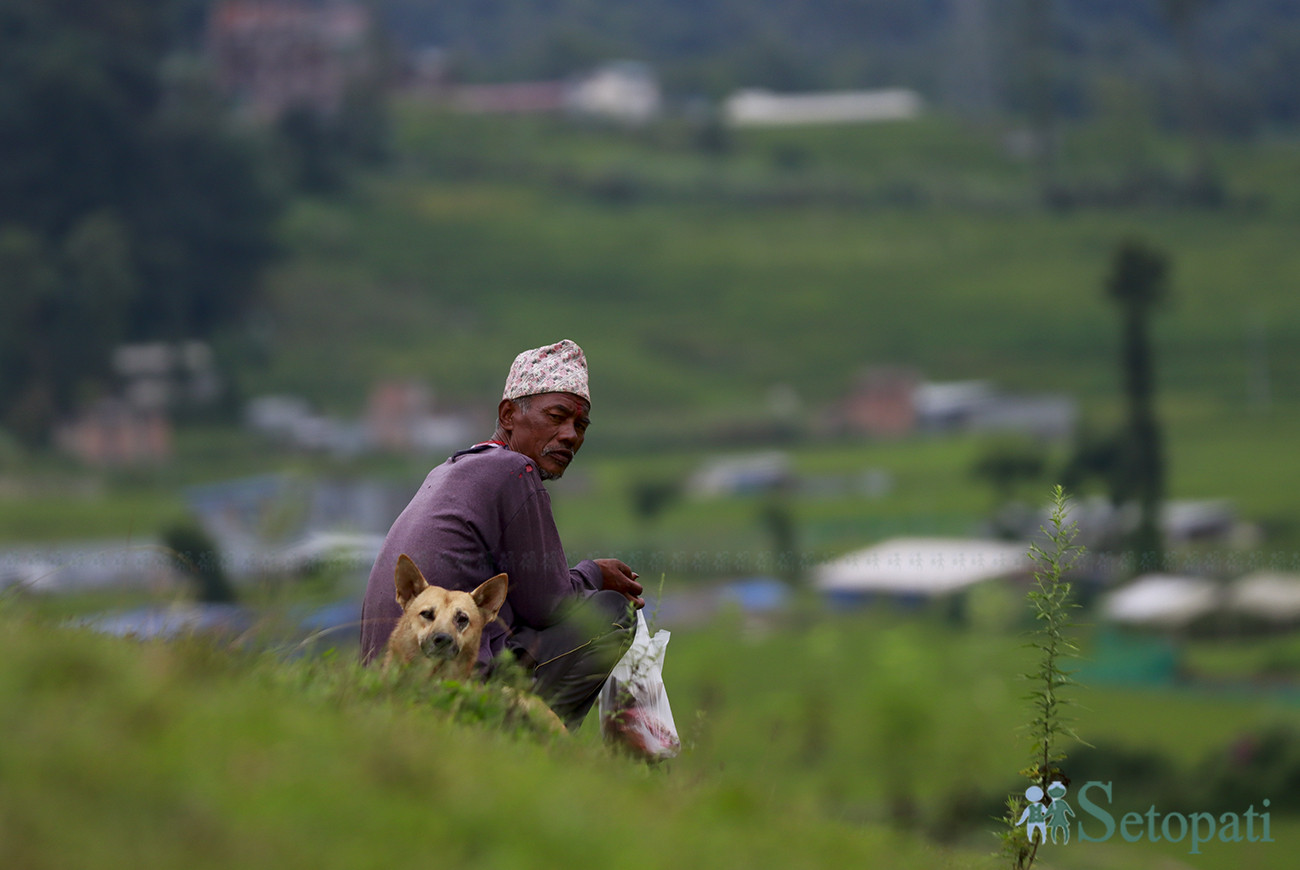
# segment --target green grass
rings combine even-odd
[[[225,642],[137,643],[59,627],[13,599],[0,602],[0,763],[0,864],[19,867],[383,866],[433,852],[444,866],[509,867],[823,866],[847,862],[896,867],[990,868],[998,790],[1014,786],[1029,747],[1016,728],[1026,717],[1017,674],[1030,657],[1017,635],[966,630],[922,614],[902,619],[883,610],[835,617],[799,609],[788,620],[760,625],[724,615],[708,628],[675,630],[664,672],[684,748],[681,757],[654,771],[605,752],[590,721],[573,739],[543,739],[508,724],[488,695],[458,690],[438,693],[409,680],[386,680],[352,664],[350,646],[334,658],[289,660]],[[1151,750],[1185,771],[1244,732],[1281,724],[1300,727],[1300,709],[1270,696],[1222,696],[1099,685],[1080,690],[1079,733],[1094,743]],[[1238,866],[1283,867],[1300,827],[1293,815],[1273,814],[1274,848],[1222,846],[1187,864],[1205,870]],[[1124,868],[1187,850],[1117,843],[1054,850],[1047,866]],[[1116,773],[1117,809],[1123,805],[1124,776]]]
[[[666,867],[701,861],[720,867],[818,865],[842,859],[909,867],[976,866],[920,839],[880,824],[844,825],[738,781],[712,781],[648,771],[580,740],[551,744],[511,731],[449,718],[397,689],[369,691],[354,665],[288,665],[197,642],[137,645],[44,625],[4,612],[0,718],[7,737],[0,747],[0,862],[13,867],[352,867],[406,864],[413,855],[450,867]]]
[[[23,544],[49,544],[68,539],[131,538],[147,542],[153,539],[161,528],[186,512],[185,504],[176,492],[155,491],[110,491],[74,495],[40,494],[0,498],[0,524],[3,528],[0,541]]]

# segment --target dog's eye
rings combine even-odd
[[[424,610],[420,612],[420,616],[424,619],[428,621],[434,621],[436,614],[434,609],[430,608]]]
[[[456,628],[461,631],[465,630],[470,623],[470,618],[465,612],[461,611],[456,614],[455,621]]]

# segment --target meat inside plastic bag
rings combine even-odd
[[[662,676],[663,663],[670,632],[660,629],[651,636],[642,613],[638,612],[634,639],[628,650],[612,671],[602,689],[599,700],[601,734],[606,741],[620,746],[645,760],[659,761],[674,757],[680,752],[680,743]]]

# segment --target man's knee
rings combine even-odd
[[[630,631],[636,624],[635,609],[630,601],[621,593],[611,590],[602,590],[593,594],[588,600],[592,608],[603,617],[612,630],[622,629]]]
[[[629,634],[635,623],[634,611],[629,601],[620,593],[609,590],[601,590],[581,599],[574,600],[557,625],[560,634],[569,637],[573,642],[585,643],[611,635]]]

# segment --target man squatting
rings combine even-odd
[[[543,480],[560,478],[583,443],[589,422],[590,398],[586,357],[578,345],[568,340],[519,353],[508,373],[492,438],[456,453],[430,472],[417,494],[392,524],[371,572],[362,608],[361,653],[365,664],[381,655],[401,613],[394,596],[394,571],[399,554],[408,554],[432,585],[469,592],[495,573],[509,574],[508,596],[496,620],[483,630],[476,668],[481,675],[489,674],[494,658],[507,651],[533,675],[533,689],[572,731],[581,724],[612,669],[630,644],[643,589],[636,573],[618,559],[588,559],[568,568]]]

